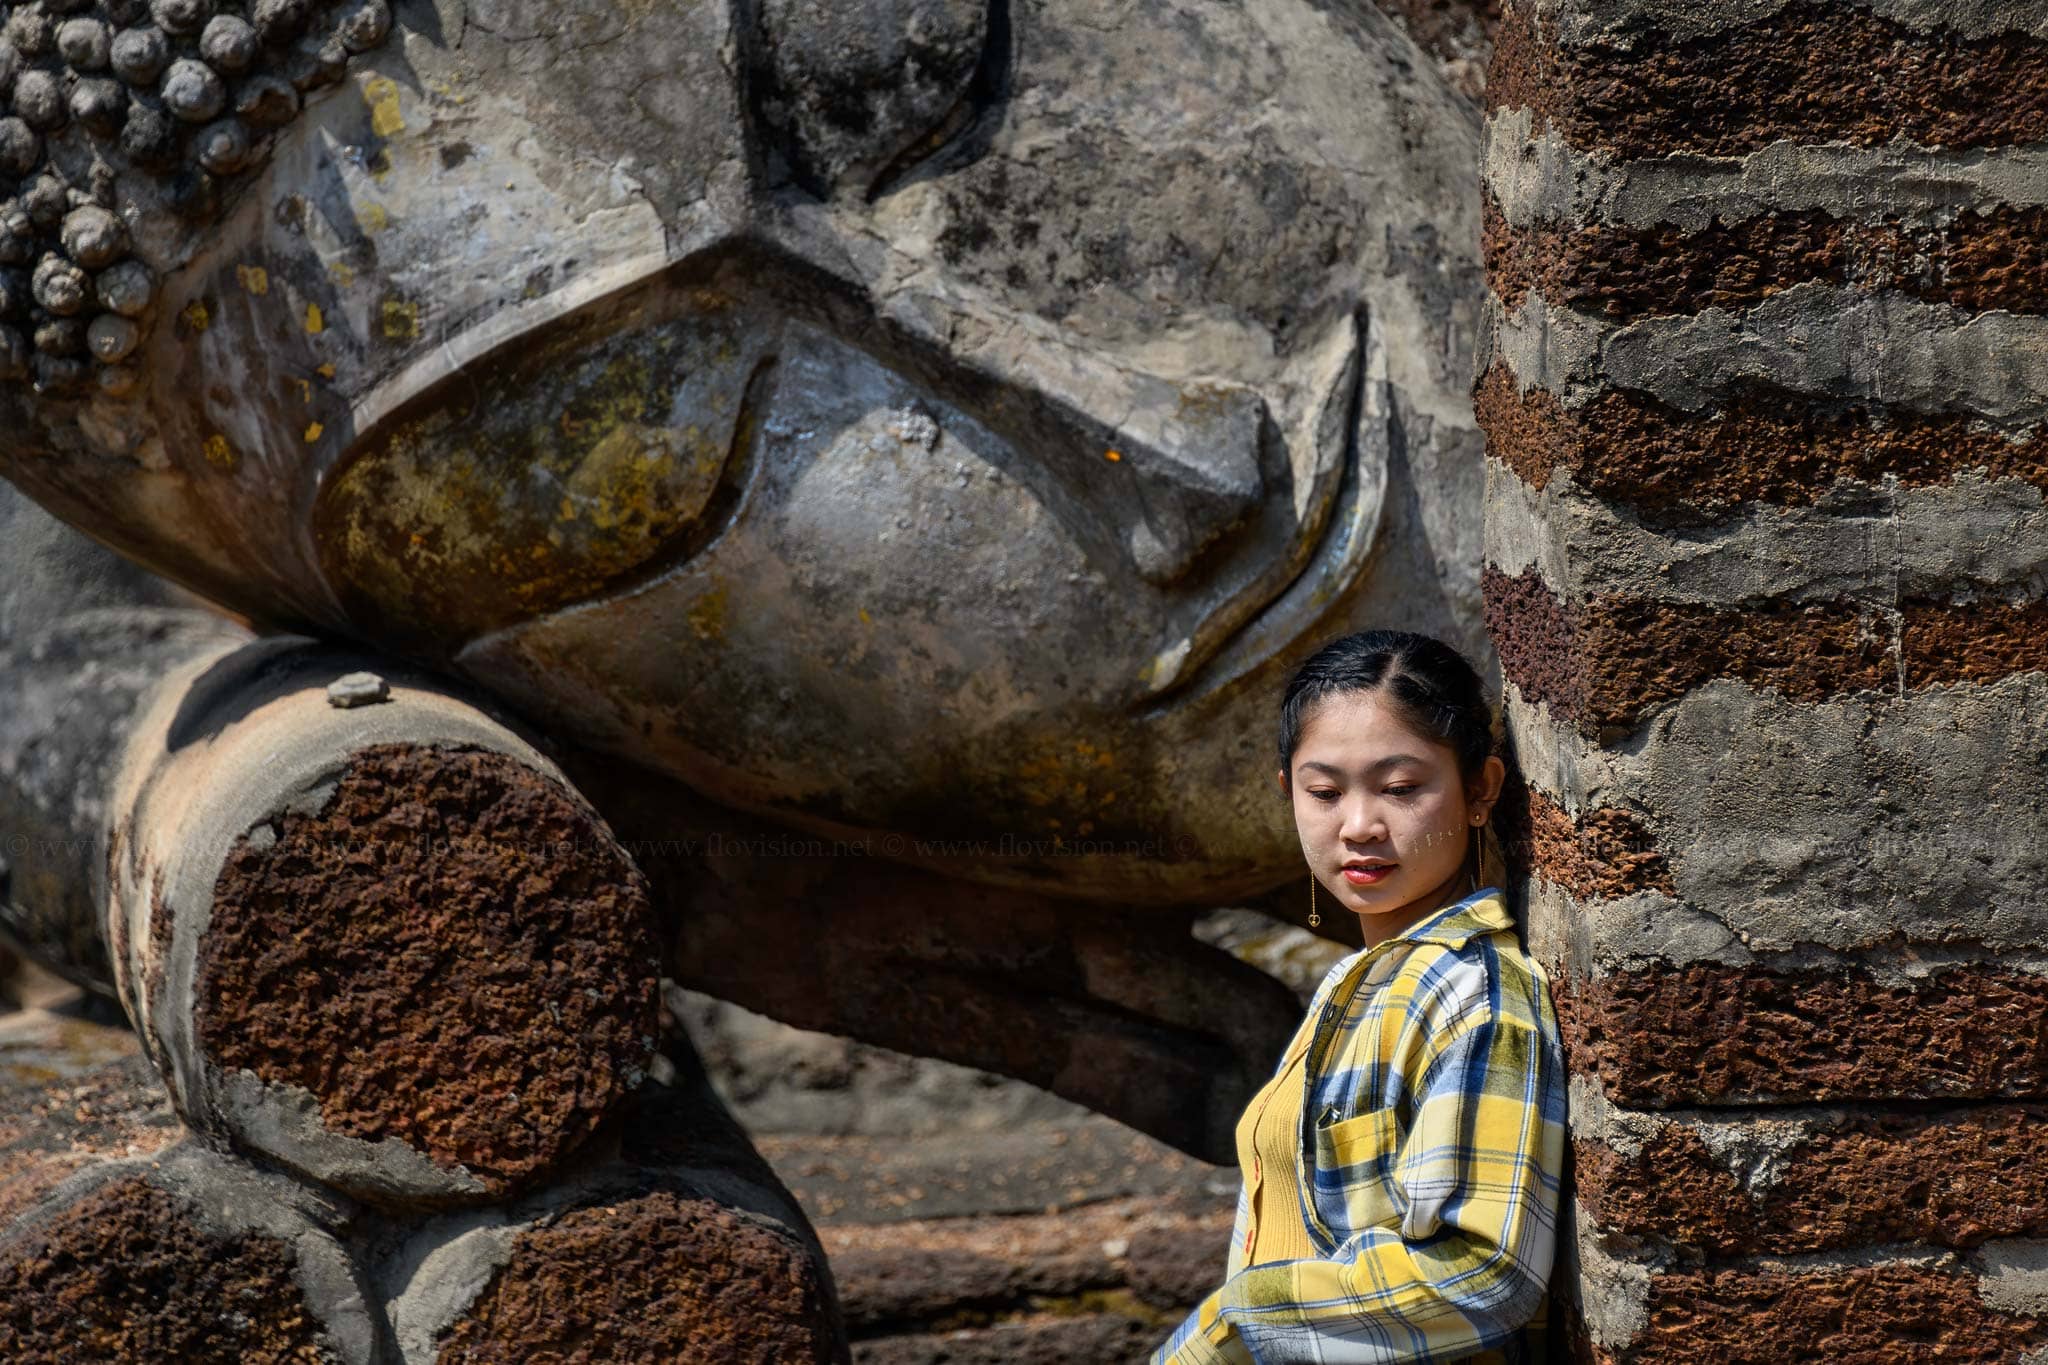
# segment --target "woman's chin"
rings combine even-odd
[[[1383,887],[1347,888],[1346,906],[1355,913],[1370,917],[1381,917],[1398,912],[1406,906],[1408,899],[1399,890]]]

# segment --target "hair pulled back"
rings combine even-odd
[[[1477,785],[1494,746],[1492,715],[1478,673],[1460,652],[1434,637],[1406,631],[1370,630],[1343,636],[1322,647],[1296,670],[1283,693],[1278,744],[1280,768],[1292,778],[1292,757],[1299,744],[1303,726],[1317,704],[1330,697],[1354,692],[1377,692],[1388,696],[1415,731],[1452,748],[1461,776],[1469,789]]]

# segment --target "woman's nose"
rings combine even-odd
[[[1340,835],[1348,842],[1369,843],[1384,841],[1387,835],[1386,825],[1377,808],[1366,802],[1355,802],[1346,804]]]

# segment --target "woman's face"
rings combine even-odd
[[[1463,869],[1473,826],[1484,819],[1500,789],[1505,769],[1499,757],[1488,758],[1477,790],[1468,792],[1459,775],[1455,752],[1447,745],[1415,730],[1381,692],[1358,692],[1328,697],[1309,712],[1293,757],[1293,772],[1279,772],[1280,787],[1290,798],[1303,851],[1320,886],[1360,919],[1368,945],[1390,937],[1466,891]]]

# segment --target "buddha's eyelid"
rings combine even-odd
[[[1248,386],[1222,381],[1181,382],[1132,368],[1066,342],[1044,321],[1006,313],[1006,325],[994,330],[945,299],[926,296],[893,310],[895,320],[949,352],[949,363],[989,383],[1006,401],[963,403],[977,418],[1033,456],[1056,488],[1033,485],[1062,504],[1057,510],[1092,544],[1148,581],[1165,585],[1182,576],[1213,538],[1255,512],[1267,488],[1260,460],[1270,411],[1264,396]]]

